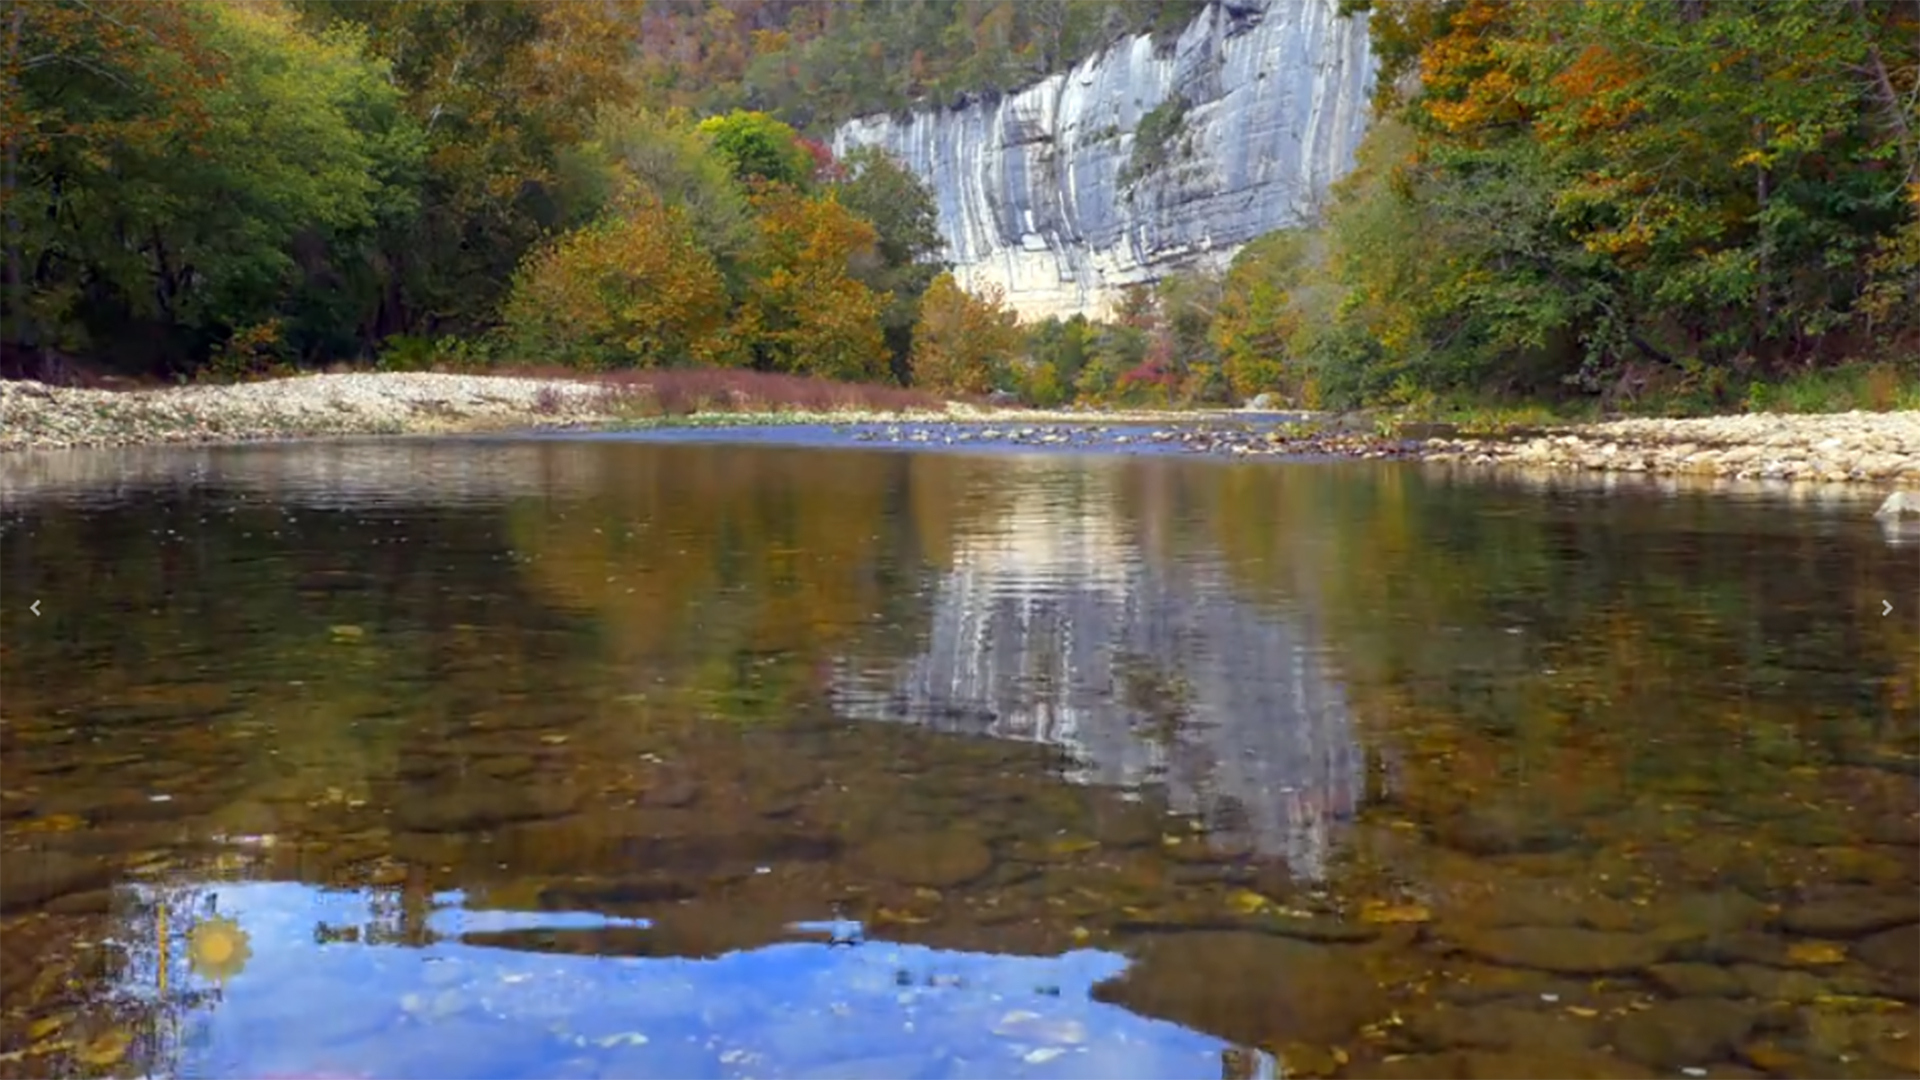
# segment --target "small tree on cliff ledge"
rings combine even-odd
[[[914,384],[946,393],[984,394],[994,390],[1024,340],[1016,314],[1005,306],[1001,290],[991,285],[976,297],[961,289],[951,273],[942,273],[932,281],[921,300],[919,316],[913,332],[912,371]]]

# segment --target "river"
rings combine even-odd
[[[1057,448],[873,447],[821,428],[788,440],[707,434],[433,439],[8,455],[0,473],[0,1076],[647,1077],[1920,1076],[1920,640],[1914,555],[1877,530],[1867,503],[1447,474],[1411,463],[1241,462]]]

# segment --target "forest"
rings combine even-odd
[[[7,208],[1,336],[13,376],[71,365],[155,378],[251,379],[348,364],[407,369],[732,367],[1062,404],[1228,404],[1264,394],[1304,406],[1429,408],[1467,398],[1703,410],[1819,403],[1920,408],[1920,1],[1910,0],[1650,0],[1632,4],[1540,0],[1342,0],[1368,26],[1382,66],[1373,121],[1355,167],[1312,226],[1257,239],[1221,274],[1179,274],[1131,293],[1110,318],[1020,322],[996,294],[968,294],[946,270],[930,192],[899,164],[871,150],[836,161],[826,137],[847,116],[1002,94],[1134,33],[1173,34],[1202,9],[1197,0],[710,0],[229,0],[7,0],[1,114]]]

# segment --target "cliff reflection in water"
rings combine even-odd
[[[1117,469],[1027,459],[1005,465],[1005,511],[957,526],[951,567],[934,588],[927,645],[905,662],[848,662],[838,665],[832,695],[837,712],[865,720],[903,721],[943,732],[1052,744],[1068,754],[1063,775],[1073,782],[1135,789],[1162,785],[1170,809],[1203,821],[1211,845],[1284,858],[1300,877],[1321,878],[1338,823],[1356,811],[1364,784],[1364,759],[1340,684],[1327,668],[1310,612],[1256,607],[1243,598],[1218,560],[1153,558],[1151,538],[1122,518]]]

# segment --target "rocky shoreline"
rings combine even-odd
[[[609,419],[605,391],[590,383],[425,373],[360,373],[315,375],[256,383],[113,391],[48,386],[37,382],[0,382],[0,452],[161,444],[202,444],[366,435],[432,434],[595,422]]]
[[[1150,449],[1213,455],[1421,460],[1479,467],[1899,486],[1920,484],[1920,412],[1732,416],[1679,420],[1637,419],[1470,437],[1440,425],[1397,425],[1359,417],[1323,417],[1254,413],[1080,413],[980,410],[954,404],[945,414],[879,416],[847,413],[820,416],[716,414],[692,420],[736,424],[851,422],[878,426],[853,436],[863,442]],[[614,424],[632,416],[619,396],[591,382],[423,373],[362,373],[306,376],[263,383],[124,391],[57,388],[29,382],[0,382],[0,451],[163,444],[205,444],[324,437],[459,433]]]

